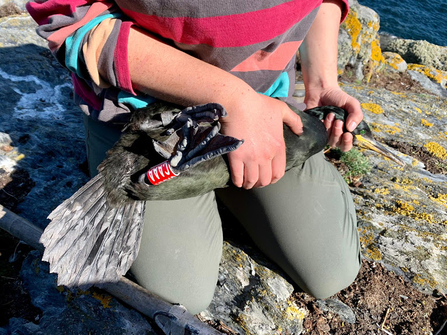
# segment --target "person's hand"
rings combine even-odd
[[[221,120],[223,134],[243,139],[244,143],[236,150],[228,154],[232,181],[235,186],[250,189],[254,187],[263,187],[278,181],[285,174],[286,159],[285,146],[283,134],[283,123],[290,127],[292,131],[298,135],[302,133],[302,127],[301,119],[282,101],[253,92],[244,95],[242,99],[235,99],[224,105],[229,115]]]
[[[334,88],[322,90],[310,90],[306,92],[306,97],[305,101],[307,108],[311,108],[321,106],[331,105],[340,107],[346,110],[349,114],[346,123],[346,129],[349,131],[353,131],[362,120],[363,116],[359,101],[336,86]],[[353,137],[351,133],[343,133],[343,122],[339,120],[334,120],[334,116],[331,112],[324,121],[325,128],[328,130],[329,140],[328,144],[333,147],[338,147],[343,151],[349,151],[352,147],[353,141]]]

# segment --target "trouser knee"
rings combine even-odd
[[[333,295],[346,288],[353,283],[357,276],[359,272],[360,268],[360,260],[359,262],[348,267],[343,269],[332,269],[327,272],[319,277],[312,280],[308,280],[309,282],[302,285],[302,289],[314,297],[318,299],[325,299]]]

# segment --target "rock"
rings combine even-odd
[[[353,324],[355,323],[356,319],[355,315],[352,309],[348,306],[339,300],[337,299],[326,299],[324,300],[317,300],[317,304],[323,311],[327,311],[331,313],[333,313],[339,316],[342,321]]]
[[[417,81],[428,91],[436,95],[443,97],[447,97],[447,71],[442,71],[428,66],[417,64],[408,64],[408,72],[413,80]]]
[[[85,161],[85,152],[84,131],[80,110],[72,101],[72,87],[69,73],[61,67],[46,48],[32,44],[0,48],[0,58],[2,62],[0,69],[0,98],[2,102],[2,112],[0,118],[0,129],[11,138],[13,150],[4,155],[19,162],[18,166],[29,171],[31,177],[39,186],[34,188],[20,205],[18,209],[24,217],[42,228],[48,224],[47,216],[51,208],[56,208],[62,200],[69,197],[89,179],[79,168],[79,164]]]
[[[24,11],[27,9],[25,7],[26,3],[30,0],[0,0],[0,7],[5,6],[14,6],[18,8],[19,10]]]
[[[364,152],[373,165],[372,172],[362,179],[362,187],[351,188],[357,210],[363,254],[367,259],[381,262],[410,281],[417,287],[426,292],[431,292],[435,289],[447,293],[447,174],[434,174],[425,170],[423,165],[415,157],[407,156],[408,165],[402,168],[369,152]],[[361,101],[367,101],[380,107],[381,113],[374,112],[375,109],[364,109],[365,119],[371,126],[375,136],[382,142],[396,141],[410,146],[409,152],[414,153],[431,147],[429,156],[438,157],[447,171],[446,151],[447,147],[447,99],[428,94],[391,92],[381,89],[374,89],[344,84],[344,90]]]
[[[346,67],[357,69],[356,76],[361,81],[365,75],[367,82],[373,72],[380,68],[384,64],[384,59],[381,53],[378,30],[379,32],[380,20],[378,14],[370,8],[361,5],[354,1],[350,1],[350,10],[347,17],[340,27],[339,37],[338,64],[339,72],[344,72]]]
[[[207,310],[199,314],[204,320],[221,321],[227,326],[239,334],[254,334],[259,335],[276,333],[281,331],[287,334],[300,334],[303,330],[303,320],[308,311],[298,307],[293,301],[291,295],[294,289],[290,283],[280,275],[281,271],[273,266],[274,271],[271,270],[272,266],[267,260],[254,249],[247,247],[237,247],[227,242],[224,245],[219,277],[213,301]]]
[[[23,45],[27,43],[39,45],[43,47],[47,47],[47,42],[41,38],[36,34],[35,30],[37,26],[30,16],[24,13],[23,14],[11,16],[0,18],[0,47],[6,47],[15,46],[19,44]],[[4,59],[3,57],[2,63]]]
[[[110,296],[98,290],[84,291],[71,291],[63,287],[56,287],[56,276],[48,273],[48,264],[41,262],[39,252],[33,250],[22,264],[21,277],[34,305],[42,310],[43,314],[37,324],[21,319],[11,319],[7,330],[12,334],[105,334],[114,334],[118,335],[127,334],[156,334],[144,317],[134,310],[126,308]]]
[[[8,134],[1,132],[0,133],[0,145],[10,145],[12,141],[9,135],[10,134]]]
[[[391,71],[404,72],[407,70],[407,64],[399,54],[391,52],[383,52],[382,54],[384,58],[385,64],[387,65],[387,69]]]
[[[400,54],[407,63],[411,63],[423,65],[447,72],[447,47],[434,45],[426,41],[397,38],[389,35],[380,35],[380,44],[383,51],[388,51]]]

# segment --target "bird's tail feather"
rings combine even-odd
[[[128,201],[123,206],[115,207],[110,205],[106,198],[103,183],[103,177],[99,174],[91,180],[71,197],[58,206],[48,217],[51,221],[45,230],[40,240],[45,247],[43,260],[50,262],[50,271],[58,274],[58,285],[64,285],[69,287],[76,286],[83,288],[107,282],[115,282],[128,271],[138,252],[143,222],[145,201]]]

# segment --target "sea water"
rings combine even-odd
[[[380,18],[380,32],[384,32],[401,38],[419,40],[425,40],[436,45],[447,46],[447,0],[402,0],[398,1],[394,0],[359,0],[360,4],[371,8],[379,14]]]

